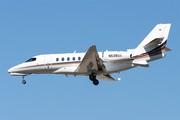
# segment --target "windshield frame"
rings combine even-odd
[[[33,57],[29,59],[25,62],[32,62],[36,61],[37,58],[35,57]]]

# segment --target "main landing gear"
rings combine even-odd
[[[91,82],[92,80],[94,85],[98,85],[99,83],[100,82],[96,79],[96,75],[90,75],[89,78],[91,80]]]
[[[22,83],[25,84],[26,84],[26,82],[24,78],[24,76],[22,77],[23,79]]]

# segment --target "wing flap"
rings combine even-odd
[[[97,75],[96,78],[108,81],[119,81],[120,79],[121,78],[114,79],[116,78],[112,78],[109,74],[99,74],[101,75]]]

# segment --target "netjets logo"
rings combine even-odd
[[[122,57],[122,55],[120,54],[109,54],[109,57]]]

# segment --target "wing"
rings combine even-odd
[[[116,79],[111,77],[109,74],[99,74],[101,75],[97,75],[96,78],[99,79],[105,80],[108,81],[119,81],[120,79],[121,78],[116,78]]]
[[[85,74],[86,76],[91,74],[95,74],[97,79],[100,79],[110,81],[115,81],[120,80],[119,78],[117,79],[112,78],[108,73],[104,64],[103,65],[103,60],[100,58],[95,45],[92,45],[88,50],[85,55],[83,59],[78,67],[75,72],[81,74]]]
[[[97,74],[101,72],[107,73],[107,71],[104,64],[103,65],[103,61],[100,59],[95,45],[92,45],[88,50],[85,55],[83,59],[78,67],[75,72],[80,73],[87,73],[87,75],[91,74],[94,73],[92,74]]]

